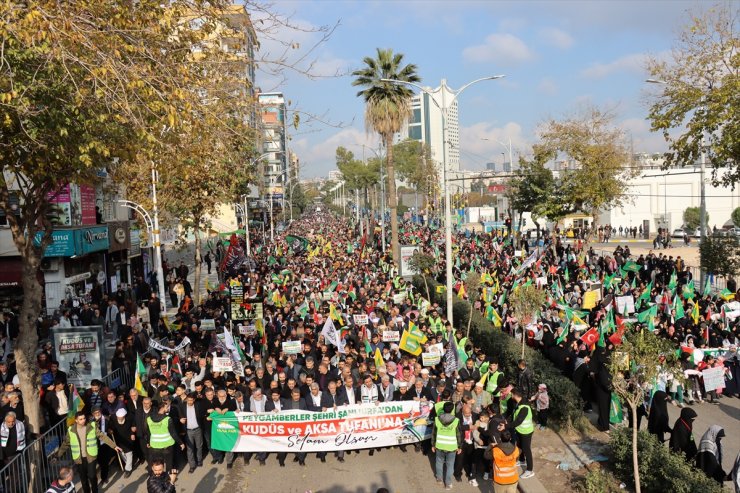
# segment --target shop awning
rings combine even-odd
[[[22,282],[22,264],[19,257],[0,257],[0,289],[11,287],[19,287]]]

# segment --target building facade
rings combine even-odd
[[[441,190],[443,176],[442,167],[446,153],[447,172],[452,175],[460,169],[460,149],[458,104],[456,99],[450,106],[447,112],[446,126],[447,130],[447,145],[444,147],[443,117],[441,109],[435,104],[430,95],[425,92],[421,92],[412,97],[411,108],[411,117],[394,139],[396,143],[409,139],[419,141],[429,146],[432,160],[437,164]],[[450,101],[454,96],[447,85],[444,78],[436,89],[425,88],[434,95],[435,99],[440,106],[444,106],[444,101]]]

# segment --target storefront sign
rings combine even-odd
[[[60,369],[66,372],[68,382],[79,388],[89,388],[92,379],[99,379],[103,377],[104,366],[106,362],[103,342],[103,326],[83,326],[79,327],[56,329],[52,330],[54,345]]]
[[[112,222],[108,224],[109,250],[111,252],[126,250],[130,248],[130,231],[128,222]]]
[[[65,283],[68,285],[83,281],[90,278],[91,277],[91,273],[89,272],[85,272],[80,274],[68,277],[65,279]]]
[[[52,243],[45,248],[43,255],[45,257],[69,257],[75,255],[76,251],[75,242],[75,230],[60,230],[52,232]],[[36,233],[36,244],[40,244],[43,236],[42,232]]]
[[[79,190],[81,217],[81,225],[95,225],[97,221],[95,205],[96,197],[96,192],[95,187],[88,185],[80,185]]]
[[[211,442],[214,449],[233,452],[318,452],[394,446],[419,442],[431,436],[431,428],[428,424],[428,417],[431,407],[429,403],[417,401],[402,401],[376,404],[358,404],[320,412],[293,410],[262,414],[228,412],[224,414],[212,413]]]
[[[141,255],[141,229],[130,229],[130,244],[128,254],[128,258],[136,257]]]
[[[107,250],[109,247],[109,233],[107,225],[74,230],[77,247],[76,255],[82,255],[93,252]]]

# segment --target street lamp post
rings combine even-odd
[[[703,131],[700,144],[701,148],[700,159],[700,239],[699,246],[703,243],[706,237],[707,232],[706,211],[705,179],[706,157],[706,144],[704,132]],[[669,84],[665,81],[657,79],[648,79],[644,82],[654,84],[666,85]],[[704,268],[700,266],[700,285],[704,286],[706,273]],[[703,105],[699,109],[703,109]]]
[[[161,253],[159,243],[154,241],[154,236],[155,224],[147,210],[141,205],[132,201],[126,200],[118,200],[117,202],[122,205],[122,206],[133,210],[140,214],[144,220],[147,229],[155,247],[154,269],[157,274],[158,282],[158,294],[160,298],[160,303],[165,307],[165,299],[162,263],[161,262]],[[159,282],[160,278],[163,282]]]
[[[452,231],[450,213],[450,196],[447,184],[447,112],[449,108],[463,91],[472,85],[482,81],[504,78],[504,74],[476,79],[464,85],[455,91],[449,88],[446,83],[446,79],[442,79],[439,91],[442,97],[441,103],[437,100],[436,93],[413,82],[391,79],[379,79],[384,82],[412,86],[427,94],[440,111],[442,116],[443,144],[442,148],[443,164],[442,168],[443,174],[445,229],[445,249],[447,317],[450,323],[453,324],[452,261]],[[446,96],[447,92],[453,93],[452,97],[448,102]]]
[[[163,271],[161,249],[161,241],[158,216],[159,212],[157,200],[157,191],[156,184],[158,177],[153,161],[152,163],[151,173],[152,183],[152,195],[153,217],[152,229],[154,246],[155,248],[155,261],[157,269],[157,273],[158,289],[162,306],[166,308],[165,299],[164,276]]]
[[[386,253],[385,225],[385,183],[384,179],[388,176],[383,174],[383,157],[378,153],[383,143],[378,143],[379,149],[378,151],[364,144],[357,143],[353,145],[357,145],[369,150],[374,154],[379,161],[380,165],[380,177],[381,199],[380,207],[381,209],[381,236],[382,252]]]

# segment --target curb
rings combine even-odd
[[[548,493],[548,491],[535,475],[534,477],[523,480],[520,478],[517,488],[519,492],[526,493]]]

